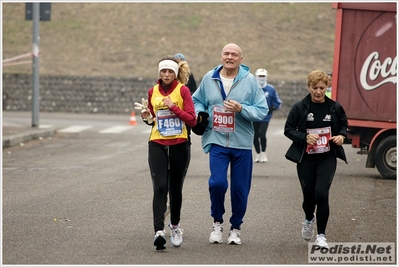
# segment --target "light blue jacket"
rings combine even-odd
[[[242,111],[239,113],[235,113],[235,132],[221,132],[213,130],[213,106],[223,107],[222,85],[219,73],[222,68],[222,64],[205,74],[198,88],[192,96],[196,113],[203,112],[209,113],[209,123],[202,137],[202,145],[205,153],[208,153],[212,144],[216,144],[225,147],[251,150],[253,141],[254,131],[252,122],[262,120],[268,113],[269,109],[263,91],[260,87],[255,77],[251,74],[248,66],[241,64],[237,75],[234,80],[230,91],[225,100],[235,100],[242,105]]]

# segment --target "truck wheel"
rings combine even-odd
[[[389,136],[381,141],[377,147],[376,151],[375,162],[377,169],[384,178],[389,179],[396,179],[397,161],[396,138],[396,136]]]

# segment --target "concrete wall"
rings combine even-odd
[[[88,113],[111,114],[130,114],[134,109],[134,102],[141,102],[142,97],[147,98],[147,91],[156,83],[156,78],[140,78],[106,77],[66,76],[52,76],[40,75],[40,111],[49,112]],[[24,74],[3,74],[3,110],[16,111],[32,111],[32,76]],[[276,118],[285,118],[293,104],[303,98],[307,93],[305,81],[301,82],[293,82],[275,81],[269,80],[269,83],[274,85],[283,103],[282,109],[275,112],[273,116]]]

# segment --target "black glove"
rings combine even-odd
[[[197,123],[192,129],[193,132],[198,135],[203,135],[208,124],[208,122],[209,114],[205,112],[199,112],[197,118]]]

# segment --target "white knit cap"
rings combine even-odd
[[[158,73],[160,73],[160,71],[164,69],[168,69],[173,70],[177,79],[178,73],[178,63],[172,60],[164,60],[160,62],[159,61],[159,66]]]

